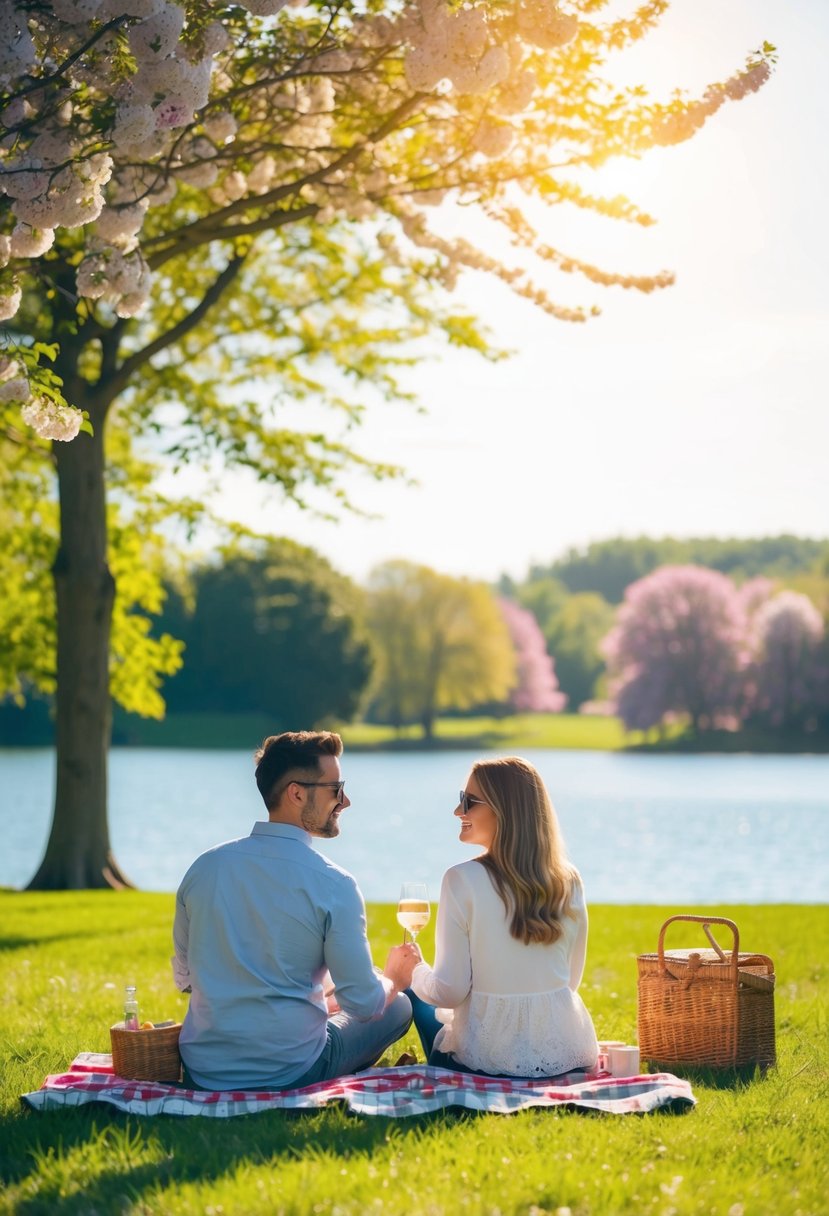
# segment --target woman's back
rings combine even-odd
[[[510,935],[511,918],[486,866],[476,859],[452,867],[446,874],[444,892],[449,891],[466,923],[469,943],[473,991],[497,994],[531,994],[551,991],[566,986],[577,988],[581,978],[586,940],[587,917],[581,880],[576,876],[570,908],[571,915],[565,915],[560,921],[562,933],[555,943],[523,943]]]

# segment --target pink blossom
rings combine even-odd
[[[559,690],[553,659],[547,652],[543,634],[533,613],[511,601],[503,598],[498,600],[498,605],[507,626],[516,654],[518,682],[510,696],[511,703],[516,710],[528,712],[560,712],[566,706],[567,696]]]
[[[35,430],[37,434],[43,438],[67,442],[73,440],[78,435],[84,417],[81,411],[69,405],[60,405],[44,397],[38,397],[22,407],[21,414],[24,422]]]
[[[188,106],[180,97],[169,96],[154,109],[156,130],[170,129],[183,127],[192,123],[194,116],[192,106]]]
[[[745,643],[746,615],[734,584],[722,573],[694,566],[665,566],[632,584],[627,590],[614,627],[603,643],[617,710],[628,729],[648,729],[663,722],[670,713],[687,715],[694,726],[718,726],[737,712],[741,704],[742,674],[749,659]]]
[[[750,670],[749,709],[751,716],[776,728],[785,727],[804,728],[829,708],[829,667],[824,649],[824,623],[819,611],[808,597],[786,589],[766,601],[757,611],[753,627],[754,657]]]

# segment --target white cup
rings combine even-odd
[[[609,1071],[614,1078],[621,1078],[639,1075],[640,1065],[640,1052],[637,1046],[624,1045],[620,1046],[614,1045],[609,1050]]]
[[[610,1072],[610,1052],[613,1048],[626,1046],[623,1041],[598,1041],[598,1056],[597,1067],[599,1071]]]

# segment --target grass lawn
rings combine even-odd
[[[62,1070],[80,1050],[109,1050],[108,1026],[120,1016],[124,983],[136,982],[144,1017],[182,1016],[185,1002],[173,988],[168,965],[173,896],[135,893],[45,894],[0,892],[2,1105],[0,1125],[0,1213],[98,1216],[144,1214],[324,1213],[328,1216],[478,1214],[492,1216],[620,1216],[624,1214],[663,1216],[822,1216],[829,1211],[829,1091],[826,1048],[829,953],[829,907],[770,906],[717,909],[738,921],[743,948],[770,954],[777,968],[778,1067],[763,1077],[724,1082],[694,1080],[698,1106],[687,1115],[601,1116],[535,1111],[505,1116],[445,1112],[401,1121],[350,1115],[337,1108],[309,1114],[270,1112],[228,1120],[137,1118],[94,1107],[38,1115],[21,1105],[19,1094],[38,1087],[46,1073]],[[674,908],[595,906],[591,911],[591,939],[583,992],[600,1037],[634,1040],[636,1027],[636,953],[653,950],[661,922]],[[369,907],[369,931],[377,962],[400,936],[392,906]],[[694,944],[692,926],[673,945]],[[428,930],[422,940],[428,958],[433,945]]]
[[[425,744],[420,728],[412,726],[397,732],[390,726],[361,723],[336,726],[348,748],[354,750],[405,750],[430,748],[561,748],[615,750],[646,738],[641,732],[626,736],[618,718],[571,714],[523,714],[504,717],[441,718],[436,724],[435,736],[429,744]],[[265,715],[228,713],[170,714],[161,722],[121,713],[116,714],[115,743],[151,747],[212,747],[253,749],[260,740],[276,729],[274,722]]]
[[[406,751],[431,749],[520,750],[532,748],[653,751],[657,752],[726,753],[735,752],[816,753],[829,751],[829,737],[825,732],[806,735],[746,729],[739,732],[713,731],[690,735],[677,723],[660,732],[625,731],[619,717],[572,714],[513,714],[502,717],[485,716],[438,718],[432,740],[425,741],[420,727],[410,725],[398,732],[392,726],[368,723],[334,724],[350,751]],[[170,714],[161,721],[141,718],[116,709],[114,737],[115,746],[194,748],[237,748],[251,751],[261,739],[279,729],[268,715],[254,713],[192,713]]]
[[[626,736],[619,718],[573,714],[517,714],[504,717],[441,718],[436,724],[435,736],[429,746],[445,748],[489,748],[501,750],[510,749],[549,748],[619,750],[634,739],[639,740],[644,735]],[[345,745],[352,750],[414,749],[426,747],[419,727],[406,727],[398,734],[391,727],[364,723],[342,726],[341,731]]]

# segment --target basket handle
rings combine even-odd
[[[670,917],[665,921],[660,931],[658,942],[658,965],[660,974],[664,976],[667,970],[664,955],[664,944],[667,927],[673,922],[682,921],[702,924],[705,933],[715,950],[723,961],[729,961],[735,977],[738,969],[739,947],[739,931],[735,922],[727,918],[714,916],[702,916],[687,914],[679,914]],[[733,947],[731,959],[727,960],[725,954],[710,931],[711,924],[723,924],[733,933]]]

